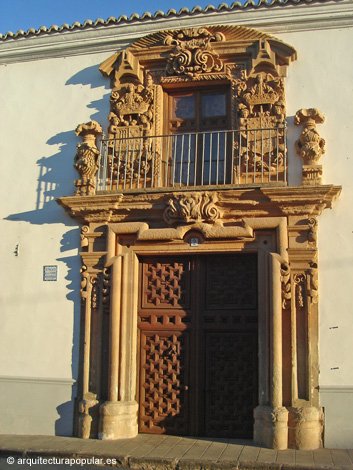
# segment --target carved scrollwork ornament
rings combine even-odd
[[[169,200],[163,214],[163,218],[166,223],[170,225],[172,224],[181,222],[190,223],[203,220],[210,223],[215,223],[221,216],[221,212],[216,203],[218,200],[216,193],[194,193],[189,195],[174,195],[174,197]]]
[[[308,232],[308,242],[313,245],[316,246],[317,240],[317,234],[318,228],[317,219],[313,217],[308,220],[309,231]]]
[[[93,276],[90,281],[91,281],[92,286],[91,301],[91,306],[93,310],[97,310],[98,309],[99,301],[99,287],[98,278],[95,276]]]
[[[87,288],[89,280],[89,274],[87,270],[87,266],[85,265],[83,265],[80,270],[81,275],[82,279],[80,285],[80,291],[82,300],[86,300],[87,296]]]
[[[83,247],[87,247],[89,243],[88,240],[87,236],[86,236],[89,232],[89,226],[85,226],[87,225],[83,226],[82,226],[81,230],[80,239],[81,239],[80,246]]]
[[[304,308],[304,291],[305,287],[306,275],[305,273],[295,273],[293,277],[293,281],[296,287],[296,295],[295,297],[297,306],[300,308]]]
[[[110,299],[111,279],[111,267],[107,267],[103,269],[102,278],[102,298],[103,308],[105,311],[109,311],[110,305]]]
[[[282,295],[282,308],[285,310],[289,308],[290,307],[291,293],[290,271],[290,267],[288,263],[282,263],[280,272],[281,272]]]
[[[218,32],[214,34],[210,33],[206,28],[191,28],[178,31],[174,34],[167,35],[164,41],[164,45],[176,45],[171,53],[167,63],[166,73],[170,75],[185,75],[193,79],[197,78],[200,74],[214,72],[220,72],[223,68],[223,64],[216,52],[211,49],[211,42],[225,41],[225,37],[223,33]]]
[[[310,263],[310,268],[308,272],[310,281],[309,284],[308,294],[311,298],[311,302],[315,304],[318,302],[318,289],[319,285],[318,278],[318,268],[317,263],[313,262]]]

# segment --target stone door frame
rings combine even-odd
[[[202,244],[192,249],[186,241],[165,241],[166,229],[150,229],[142,230],[144,223],[128,224],[109,224],[107,238],[107,253],[105,266],[111,268],[111,317],[110,322],[109,401],[101,406],[100,415],[100,438],[105,439],[132,437],[138,434],[137,417],[138,405],[136,401],[137,361],[138,256],[164,254],[188,254],[240,252],[258,252],[259,334],[259,405],[255,411],[255,439],[263,441],[269,432],[263,422],[265,417],[277,413],[278,419],[270,428],[276,440],[283,442],[280,447],[287,446],[287,426],[280,425],[283,418],[287,422],[288,411],[282,407],[282,329],[281,325],[282,309],[282,293],[281,272],[288,263],[286,218],[281,217],[269,219],[243,219],[249,236],[245,237],[244,228],[240,227],[231,234],[223,233],[221,239]],[[124,236],[139,232],[144,241],[130,245],[124,240]],[[199,233],[202,239],[202,223],[197,226],[186,227],[188,233]]]

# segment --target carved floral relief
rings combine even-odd
[[[214,224],[221,216],[221,212],[216,204],[218,199],[216,193],[194,193],[189,195],[181,194],[183,195],[176,195],[169,200],[163,214],[163,219],[167,224],[186,223],[201,221],[206,221]]]

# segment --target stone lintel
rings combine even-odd
[[[123,194],[119,192],[84,196],[69,196],[56,199],[57,203],[63,207],[71,217],[78,219],[82,223],[101,223],[118,222],[149,221],[164,225],[163,214],[170,200],[184,197],[189,199],[201,194],[214,195],[217,199],[214,205],[220,212],[218,223],[225,221],[238,221],[245,217],[276,217],[286,215],[318,215],[326,208],[331,208],[333,202],[341,192],[341,186],[326,185],[315,186],[239,188],[207,189],[207,191],[201,189],[177,191],[126,192]]]

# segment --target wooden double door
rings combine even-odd
[[[139,344],[139,432],[218,437],[253,438],[253,409],[258,405],[258,335],[257,292],[257,254],[242,254],[152,257],[140,259],[140,289],[138,318]]]

